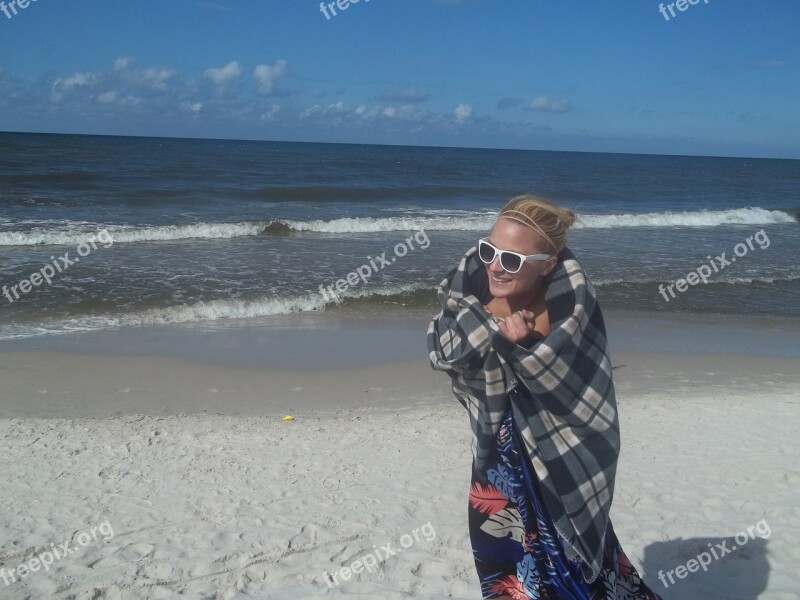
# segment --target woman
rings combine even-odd
[[[471,543],[484,598],[614,599],[660,600],[643,582],[618,543],[609,519],[619,447],[619,423],[604,324],[593,286],[566,243],[566,233],[576,218],[572,211],[531,195],[513,198],[501,211],[489,235],[469,250],[438,288],[442,309],[428,328],[428,345],[432,367],[449,373],[456,398],[468,409],[473,433],[473,462],[468,514]]]

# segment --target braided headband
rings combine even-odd
[[[557,251],[557,247],[546,233],[526,214],[521,211],[510,209],[500,214],[498,217],[505,217],[519,222],[530,227],[539,233],[547,242],[554,251]],[[525,220],[519,218],[514,216],[510,216],[506,213],[517,213],[523,216]]]

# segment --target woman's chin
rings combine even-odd
[[[514,292],[515,287],[513,283],[506,285],[497,284],[490,281],[489,289],[492,296],[496,298],[500,297],[502,298],[511,296]]]

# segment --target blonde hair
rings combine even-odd
[[[543,198],[531,195],[521,195],[515,197],[506,204],[497,216],[515,220],[533,229],[540,234],[554,254],[560,253],[566,245],[566,239],[567,231],[576,219],[576,215],[570,208],[560,207]]]

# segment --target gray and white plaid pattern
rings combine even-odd
[[[604,550],[604,537],[612,502],[617,461],[620,448],[620,434],[614,387],[603,318],[593,286],[569,247],[559,253],[557,266],[546,278],[545,298],[552,332],[529,348],[518,346],[505,336],[472,291],[471,276],[484,266],[477,258],[477,247],[472,247],[437,288],[441,312],[428,324],[427,341],[432,368],[446,372],[452,379],[452,392],[468,411],[473,435],[472,449],[477,472],[482,474],[507,407],[512,407],[515,424],[520,430],[528,456],[541,483],[544,502],[564,543],[568,558],[581,561],[586,580],[592,582],[598,577]]]

